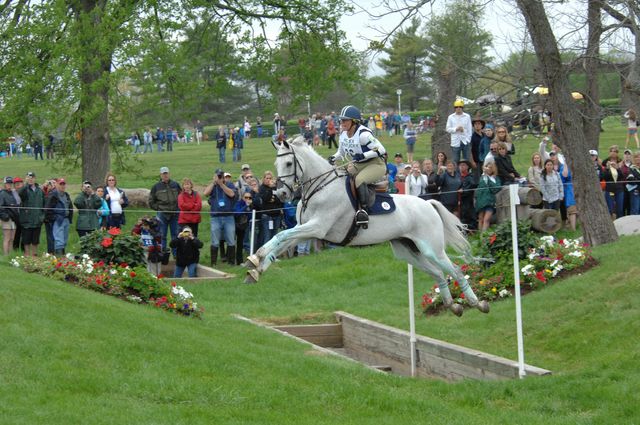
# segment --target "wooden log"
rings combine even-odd
[[[536,230],[542,232],[551,234],[556,232],[561,229],[563,224],[560,212],[559,210],[543,209],[531,209],[529,213],[529,217],[532,223],[531,227]]]
[[[134,189],[123,189],[125,192],[129,200],[129,207],[136,207],[149,208],[148,198],[151,190],[142,188],[136,188]]]
[[[542,196],[539,190],[535,188],[531,187],[518,187],[518,194],[520,205],[527,205],[536,206],[542,203]],[[503,187],[496,195],[496,206],[502,206],[509,207],[510,203],[510,193],[508,187]]]

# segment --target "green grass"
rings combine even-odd
[[[203,321],[183,318],[19,271],[0,259],[0,298],[4,302],[0,319],[0,422],[10,424],[184,424],[188,423],[261,424],[343,424],[348,423],[403,424],[410,421],[455,424],[556,424],[635,423],[638,419],[640,373],[637,336],[640,323],[640,302],[636,253],[640,248],[640,237],[626,237],[615,243],[594,249],[601,266],[523,297],[526,363],[553,370],[553,376],[500,382],[465,381],[453,384],[383,375],[336,358],[310,353],[307,346],[234,318],[234,314],[266,320],[288,318],[299,321],[311,313],[327,319],[333,311],[342,310],[407,330],[406,265],[393,259],[388,246],[326,250],[317,255],[274,263],[258,285],[241,285],[242,275],[230,280],[186,285],[206,309]],[[512,358],[517,358],[513,300],[494,303],[490,315],[468,310],[461,319],[449,314],[417,319],[417,333]],[[416,272],[416,301],[434,282]]]

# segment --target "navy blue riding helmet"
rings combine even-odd
[[[361,114],[359,109],[352,105],[348,105],[342,108],[339,118],[342,120],[350,119],[354,121],[359,122],[362,120]]]

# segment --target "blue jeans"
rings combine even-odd
[[[637,189],[630,192],[630,215],[639,215],[640,213],[640,190]]]
[[[162,146],[162,142],[160,141],[158,141],[157,144],[157,150],[158,152],[162,152],[163,150]]]
[[[281,225],[281,216],[272,217],[265,214],[261,219],[261,241],[260,246],[262,246],[278,233]],[[272,226],[269,226],[269,222],[273,222]]]
[[[222,234],[224,231],[224,239],[228,247],[235,246],[235,220],[233,216],[215,216],[211,218],[211,246],[215,247],[219,247]]]
[[[147,153],[148,152],[152,153],[153,152],[152,143],[150,142],[145,142],[144,145],[144,149],[143,153]]]
[[[70,224],[68,218],[62,218],[64,219],[57,218],[53,225],[54,250],[60,250],[65,249],[67,244],[69,232],[69,228]]]
[[[186,266],[182,266],[176,265],[175,268],[174,275],[173,277],[177,278],[181,278],[183,275],[185,269],[186,269],[190,278],[197,277],[197,267],[198,263],[192,263],[185,267]]]
[[[241,161],[241,149],[239,148],[234,147],[233,150],[233,162],[236,162]]]
[[[617,218],[624,217],[624,194],[623,190],[618,192],[607,192],[605,193],[607,205],[611,215],[615,212]]]
[[[218,148],[219,154],[219,162],[221,163],[225,163],[226,156],[225,158],[226,152],[226,148],[224,147],[220,148]]]
[[[167,246],[167,235],[170,230],[172,239],[176,239],[178,235],[178,214],[166,214],[161,212],[157,212],[157,217],[160,223],[160,226],[162,238],[162,248],[164,252]],[[175,257],[176,251],[175,247],[172,252]]]
[[[472,144],[468,143],[466,145],[460,144],[460,146],[458,147],[451,147],[453,154],[451,161],[452,160],[456,164],[460,161],[461,157],[466,160],[470,160],[470,151],[471,145]]]

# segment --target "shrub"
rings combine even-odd
[[[495,225],[493,232],[487,233],[480,238],[480,256],[483,257],[496,260],[505,255],[510,257],[512,252],[512,241],[511,220]],[[538,237],[535,232],[531,230],[531,220],[517,220],[518,246],[518,254],[520,259],[524,258],[531,248],[537,246],[538,241]]]
[[[145,265],[144,251],[138,235],[122,233],[120,229],[116,228],[111,228],[107,230],[97,230],[86,235],[80,239],[80,251],[88,255],[93,261],[97,262],[101,261],[107,264],[119,264],[124,263],[133,267]]]

